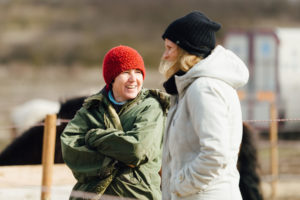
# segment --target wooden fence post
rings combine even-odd
[[[41,200],[49,200],[51,196],[51,189],[52,181],[53,169],[55,150],[56,130],[56,116],[57,115],[53,114],[51,115],[47,115],[46,118],[44,128],[43,144],[42,159],[42,185]]]
[[[271,178],[272,176],[271,185],[272,190],[271,195],[271,199],[275,199],[276,197],[277,192],[278,176],[279,171],[278,170],[278,122],[276,121],[277,117],[277,110],[276,106],[274,102],[271,103],[270,112],[271,117],[270,130],[270,144],[271,148],[270,150],[271,158],[270,162],[271,166],[270,165],[271,171]]]

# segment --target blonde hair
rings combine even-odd
[[[204,58],[201,56],[192,55],[183,49],[179,47],[178,48],[178,56],[176,60],[172,63],[170,67],[167,67],[163,69],[160,68],[161,73],[168,79],[170,77],[178,71],[181,70],[185,72],[186,72],[189,70],[197,63]]]

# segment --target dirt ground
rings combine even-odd
[[[39,199],[41,192],[41,185],[42,165],[29,165],[27,166],[20,166],[0,167],[0,199],[30,200]],[[68,199],[72,188],[76,181],[72,175],[71,171],[63,164],[56,164],[53,169],[53,176],[51,189],[51,199],[56,200]],[[299,187],[300,187],[299,176],[289,177],[280,176],[278,183],[276,185],[276,200],[296,200],[300,199]],[[266,200],[270,199],[272,191],[270,180],[267,176],[262,176],[262,188],[263,194]]]
[[[4,66],[0,66],[0,147],[0,152],[11,140],[11,128],[10,115],[11,111],[14,107],[34,98],[42,98],[57,101],[77,96],[90,94],[99,90],[104,86],[104,82],[101,76],[101,69],[96,67],[94,68],[87,68],[77,67],[70,69],[66,67],[46,67],[37,69],[32,67],[15,65],[8,67]],[[277,200],[300,200],[300,140],[280,140],[278,145],[279,149],[279,180],[277,186]],[[262,187],[265,199],[270,199],[271,190],[270,163],[270,147],[268,139],[259,139],[256,143],[258,150],[258,155],[260,166],[259,172],[262,178]],[[161,88],[162,76],[158,73],[156,69],[148,69],[144,86],[148,88]],[[65,190],[67,193],[71,185],[65,185]],[[0,188],[0,200],[4,190]],[[22,191],[27,188],[20,187],[18,191]],[[17,190],[13,190],[11,194],[17,194]],[[12,189],[6,188],[5,191],[11,191]],[[11,182],[18,182],[17,178]],[[36,185],[35,190],[39,189]],[[18,199],[15,195],[14,199]],[[1,179],[1,170],[0,177]]]
[[[299,192],[300,184],[300,145],[300,141],[286,141],[280,140],[278,143],[278,169],[279,175],[278,180],[276,186],[276,194],[277,200],[300,200],[300,190]],[[271,199],[272,187],[272,178],[270,170],[271,166],[270,153],[270,145],[268,140],[261,140],[257,142],[258,152],[258,156],[260,167],[259,174],[260,172],[262,183],[262,189],[265,199]]]

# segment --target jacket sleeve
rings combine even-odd
[[[187,92],[187,109],[190,114],[194,131],[198,135],[200,147],[198,156],[191,162],[186,164],[177,174],[174,181],[172,181],[171,190],[181,196],[186,196],[206,189],[217,177],[221,175],[225,168],[228,155],[230,133],[229,135],[228,110],[225,99],[220,91],[208,83],[203,84],[195,83],[197,84],[192,84]]]
[[[86,140],[87,144],[93,148],[97,149],[97,151],[104,155],[111,157],[128,165],[132,165],[137,166],[155,158],[161,154],[162,136],[163,138],[164,117],[163,112],[158,102],[152,98],[151,98],[146,102],[143,103],[148,106],[145,106],[143,110],[136,115],[135,121],[131,130],[125,131],[117,130],[113,128],[109,128],[110,132],[103,133],[103,129],[95,129],[90,131],[86,136]]]
[[[62,151],[63,157],[65,162],[72,171],[75,176],[78,180],[82,180],[88,177],[101,176],[103,172],[107,171],[107,167],[111,166],[114,161],[110,158],[96,151],[89,148],[85,142],[85,134],[89,131],[90,127],[90,120],[87,116],[87,111],[85,108],[81,108],[74,117],[68,124],[64,130],[61,136],[61,141]],[[98,125],[101,126],[101,124]]]

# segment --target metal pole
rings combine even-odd
[[[51,189],[52,181],[53,169],[55,150],[56,130],[56,115],[52,114],[53,115],[47,115],[46,117],[44,129],[43,145],[42,160],[42,185],[41,200],[49,200],[51,197]]]

